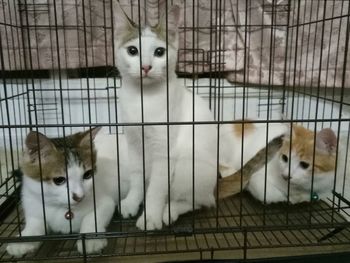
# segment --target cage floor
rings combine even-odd
[[[116,216],[110,225],[106,235],[109,240],[108,245],[100,255],[90,255],[97,260],[100,257],[117,257],[121,260],[133,259],[143,261],[145,254],[150,261],[162,261],[178,259],[232,258],[271,257],[282,254],[290,255],[301,254],[319,254],[319,253],[350,250],[350,231],[349,224],[341,214],[341,211],[348,210],[348,206],[339,207],[333,206],[325,202],[317,202],[312,204],[296,205],[278,205],[264,206],[256,201],[249,195],[245,193],[219,202],[218,207],[187,214],[179,218],[178,222],[161,232],[144,233],[139,231],[135,228],[135,219],[123,220]],[[20,259],[26,261],[75,259],[82,260],[75,247],[76,237],[70,238],[66,236],[65,240],[50,240],[43,242],[39,249],[36,253],[27,255]],[[6,238],[18,234],[18,219],[23,225],[23,215],[18,216],[15,209],[2,223],[0,227],[1,240],[0,249],[0,262],[6,262],[15,260],[6,253]]]

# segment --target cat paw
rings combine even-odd
[[[167,203],[163,212],[163,223],[167,226],[173,223],[178,219],[179,215],[176,209],[172,208],[175,206],[171,206],[170,213],[170,218],[169,217],[169,208]],[[169,222],[169,218],[170,220]]]
[[[107,246],[107,239],[91,239],[89,240],[85,240],[85,249],[87,254],[92,254],[101,252],[101,250]],[[77,243],[77,249],[80,254],[83,254],[83,244],[82,240],[78,240]]]
[[[139,204],[137,204],[133,201],[127,198],[121,201],[121,213],[124,219],[125,218],[134,217],[138,212],[139,208]]]
[[[21,257],[26,254],[32,252],[33,252],[37,249],[40,243],[36,242],[28,242],[26,243],[13,243],[8,245],[6,249],[9,254],[15,257]]]
[[[299,195],[301,196],[290,197],[289,202],[290,203],[294,205],[295,204],[306,202],[310,202],[310,196],[308,195]]]
[[[162,220],[160,216],[160,218],[156,218],[151,216],[147,216],[146,218],[147,230],[153,230],[162,229]],[[143,213],[138,219],[136,223],[136,227],[142,230],[146,230],[145,224],[145,220],[144,215]]]

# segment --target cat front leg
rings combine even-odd
[[[21,257],[26,254],[32,252],[33,252],[40,246],[40,242],[22,242],[18,243],[12,243],[8,245],[6,249],[9,254],[16,257]],[[21,236],[37,236],[44,235],[45,233],[44,221],[41,219],[36,218],[32,217],[28,217],[30,218],[26,218],[26,224],[24,229],[21,234]]]
[[[144,230],[162,229],[162,223],[163,211],[165,206],[165,202],[168,194],[168,187],[167,164],[166,160],[161,159],[154,162],[152,171],[152,175],[150,179],[149,185],[146,192],[145,209],[146,209],[138,219],[136,225],[139,229]]]
[[[143,180],[142,175],[141,177],[139,173],[131,173],[130,176],[131,176],[130,183],[130,188],[126,198],[121,201],[121,213],[123,217],[123,218],[127,218],[135,216],[138,213],[139,207],[143,199]]]
[[[97,232],[105,232],[106,228],[110,221],[113,215],[115,208],[115,203],[113,199],[109,196],[105,196],[100,198],[96,204],[96,223],[95,220],[95,211],[92,211],[85,216],[82,221],[81,226],[80,233],[95,233],[97,228]],[[97,253],[101,251],[107,244],[107,239],[85,239],[85,250],[87,254]],[[77,240],[77,247],[78,251],[82,254],[84,253],[83,244],[83,240]]]
[[[140,204],[142,203],[144,195],[143,178],[143,173],[142,164],[143,162],[141,154],[140,156],[141,151],[142,153],[141,144],[136,146],[137,145],[130,144],[129,153],[129,162],[128,166],[129,174],[129,191],[127,195],[121,202],[121,213],[123,218],[127,218],[135,216],[138,213]]]

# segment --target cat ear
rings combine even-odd
[[[168,11],[168,29],[171,34],[175,34],[178,32],[178,28],[180,20],[180,7],[176,5],[172,5]],[[163,23],[164,29],[166,25],[166,17],[165,13],[164,13],[161,23]]]
[[[176,38],[178,31],[178,27],[180,23],[180,7],[176,5],[172,5],[169,9],[164,11],[160,18],[158,25],[155,27],[164,35],[166,35],[166,24],[168,27],[168,36],[174,39]]]
[[[284,124],[285,126],[285,132],[283,136],[283,140],[285,141],[289,141],[291,140],[291,136],[294,136],[294,131],[293,124],[291,123],[286,123]]]
[[[97,127],[90,129],[82,133],[82,135],[79,144],[80,146],[85,145],[90,145],[92,141],[94,141],[95,138],[97,134],[101,129],[103,127]],[[91,137],[90,135],[91,132]]]
[[[43,156],[47,155],[48,152],[56,149],[56,148],[49,138],[39,132],[31,131],[27,136],[25,142],[25,144],[28,150],[30,155],[37,155],[40,151],[40,155]]]
[[[119,2],[113,1],[115,2],[114,15],[114,28],[116,31],[116,40],[117,42],[123,39],[123,35],[127,35],[136,30],[138,30],[138,26],[129,18],[125,12],[121,7]]]
[[[337,138],[335,134],[332,129],[328,128],[326,128],[316,133],[316,148],[319,150],[328,152],[330,154],[335,152],[337,143]]]

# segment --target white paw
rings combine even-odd
[[[160,217],[158,218],[148,214],[146,218],[147,230],[151,230],[162,229],[162,218]],[[137,228],[141,229],[142,230],[146,230],[145,223],[144,213],[142,213],[142,214],[138,219],[136,223]]]
[[[6,249],[9,254],[16,257],[21,257],[26,254],[32,252],[33,252],[37,249],[40,244],[39,242],[28,242],[26,243],[13,243],[8,245]]]
[[[129,198],[126,198],[121,201],[121,213],[123,217],[123,218],[127,218],[135,216],[138,212],[139,208],[139,204]]]
[[[101,250],[107,246],[107,239],[88,239],[90,240],[85,240],[85,249],[87,254],[99,253]],[[83,244],[82,240],[78,240],[77,243],[77,249],[79,253],[83,254]]]
[[[174,209],[174,206],[171,206],[170,213],[170,223],[169,220],[169,210],[168,205],[167,203],[163,212],[163,220],[164,224],[168,226],[169,225],[173,223],[178,219],[179,215],[176,209]]]

